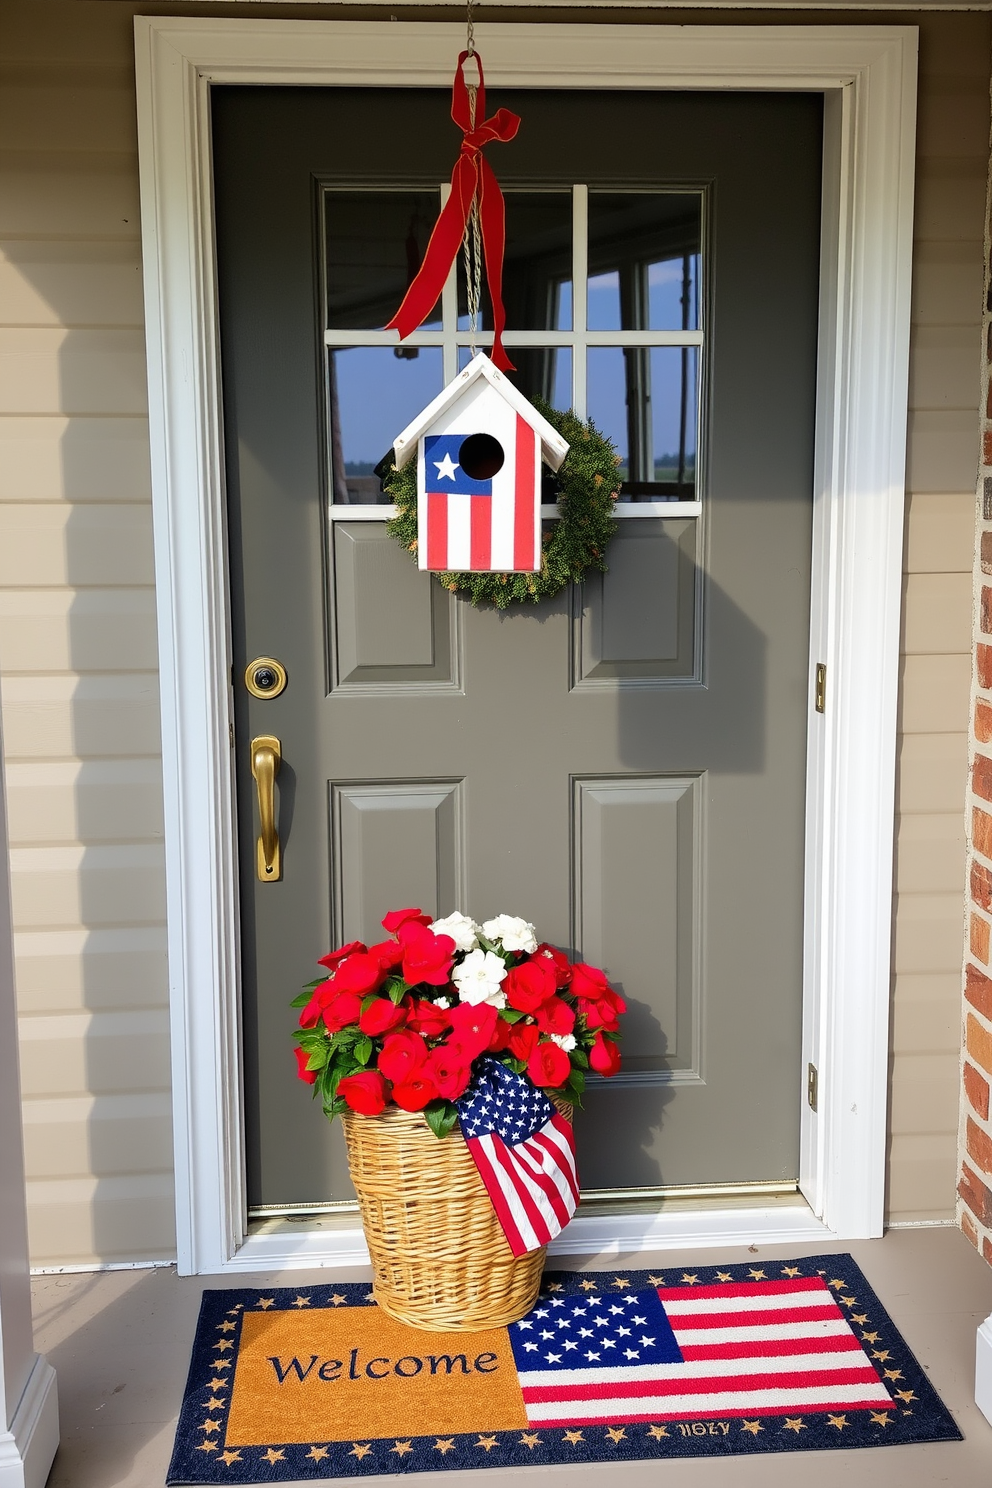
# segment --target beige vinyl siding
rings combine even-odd
[[[168,1258],[175,1252],[162,836],[162,799],[135,132],[129,7],[43,4],[7,5],[0,75],[0,657],[7,757],[30,1234],[33,1264],[44,1266]]]
[[[955,1202],[965,861],[964,814],[970,686],[976,477],[978,465],[984,218],[988,165],[990,26],[986,15],[921,16],[920,91],[911,358],[908,480],[897,815],[888,1210],[890,1221],[954,1220]]]
[[[158,709],[141,309],[130,4],[71,0],[7,0],[0,39],[0,669],[9,768],[32,1249],[38,1266],[165,1257],[173,1251]],[[920,157],[917,202],[898,815],[889,1209],[894,1220],[951,1219],[954,1213],[964,850],[965,737],[970,679],[970,594],[979,421],[978,386],[982,240],[987,160],[990,20],[983,15],[667,11],[662,22],[808,24],[902,22],[921,25]],[[260,3],[252,14],[286,14]]]

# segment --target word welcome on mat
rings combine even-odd
[[[168,1484],[267,1483],[470,1467],[572,1463],[858,1447],[960,1439],[960,1432],[850,1255],[751,1265],[605,1273],[547,1273],[535,1309],[518,1324],[471,1334],[423,1332],[396,1323],[376,1308],[366,1284],[204,1292]]]

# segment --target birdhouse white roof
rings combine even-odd
[[[469,364],[394,440],[395,468],[401,470],[416,450],[418,441],[438,419],[458,403],[479,379],[484,379],[506,402],[511,408],[533,428],[541,446],[542,457],[553,471],[558,470],[568,452],[569,444],[495,366],[485,354],[479,352]]]

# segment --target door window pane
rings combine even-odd
[[[506,349],[517,370],[506,374],[509,379],[529,401],[539,397],[559,411],[565,412],[572,407],[572,347],[543,348],[511,347]],[[468,347],[460,347],[459,352],[459,371],[468,364],[473,354]],[[488,353],[491,348],[481,348]]]
[[[392,318],[418,269],[440,208],[440,190],[350,191],[327,189],[324,196],[327,327],[334,329],[380,329]],[[441,309],[439,300],[424,326],[440,327]]]
[[[698,329],[700,324],[699,288],[701,241],[701,197],[699,193],[646,192],[623,193],[589,191],[589,242],[588,325],[590,330],[659,330]]]
[[[587,352],[588,412],[593,424],[614,441],[621,460],[621,501],[695,499],[698,404],[698,351],[696,347],[595,348]]]
[[[328,379],[331,440],[331,481],[334,503],[379,503],[385,501],[375,467],[391,451],[394,439],[441,390],[443,382],[441,349],[406,347],[357,347],[328,351]]]
[[[506,244],[503,269],[503,298],[508,330],[569,330],[572,326],[572,199],[570,191],[532,192],[506,190]],[[481,329],[492,329],[491,305],[483,267],[481,305]],[[468,329],[464,274],[459,254],[459,328]]]

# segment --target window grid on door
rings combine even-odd
[[[682,402],[678,456],[678,482],[683,482],[686,466],[686,434],[690,425],[695,435],[691,455],[695,468],[693,499],[623,500],[617,503],[617,516],[694,516],[700,514],[698,452],[701,440],[703,362],[706,335],[705,304],[700,282],[701,244],[705,239],[702,217],[706,196],[687,187],[670,188],[680,195],[694,194],[700,197],[700,247],[696,261],[696,328],[648,329],[590,329],[588,323],[589,257],[589,185],[575,182],[571,187],[572,227],[571,329],[504,330],[503,343],[508,348],[570,349],[572,409],[582,421],[589,417],[589,353],[598,349],[642,349],[647,358],[653,349],[672,348],[682,352]],[[459,328],[458,282],[460,251],[441,294],[441,328],[416,330],[399,343],[393,330],[326,327],[323,340],[327,352],[362,347],[440,348],[444,386],[453,381],[472,346],[484,352],[492,349],[493,331]],[[330,502],[330,513],[334,518],[384,517],[384,506]],[[691,391],[687,396],[686,358],[695,355],[695,372]],[[440,184],[440,204],[446,201],[451,186]],[[643,194],[663,194],[663,188],[642,188]],[[544,515],[553,516],[555,507],[548,507]],[[623,187],[630,196],[640,193]],[[325,195],[333,195],[334,188],[327,188]]]

